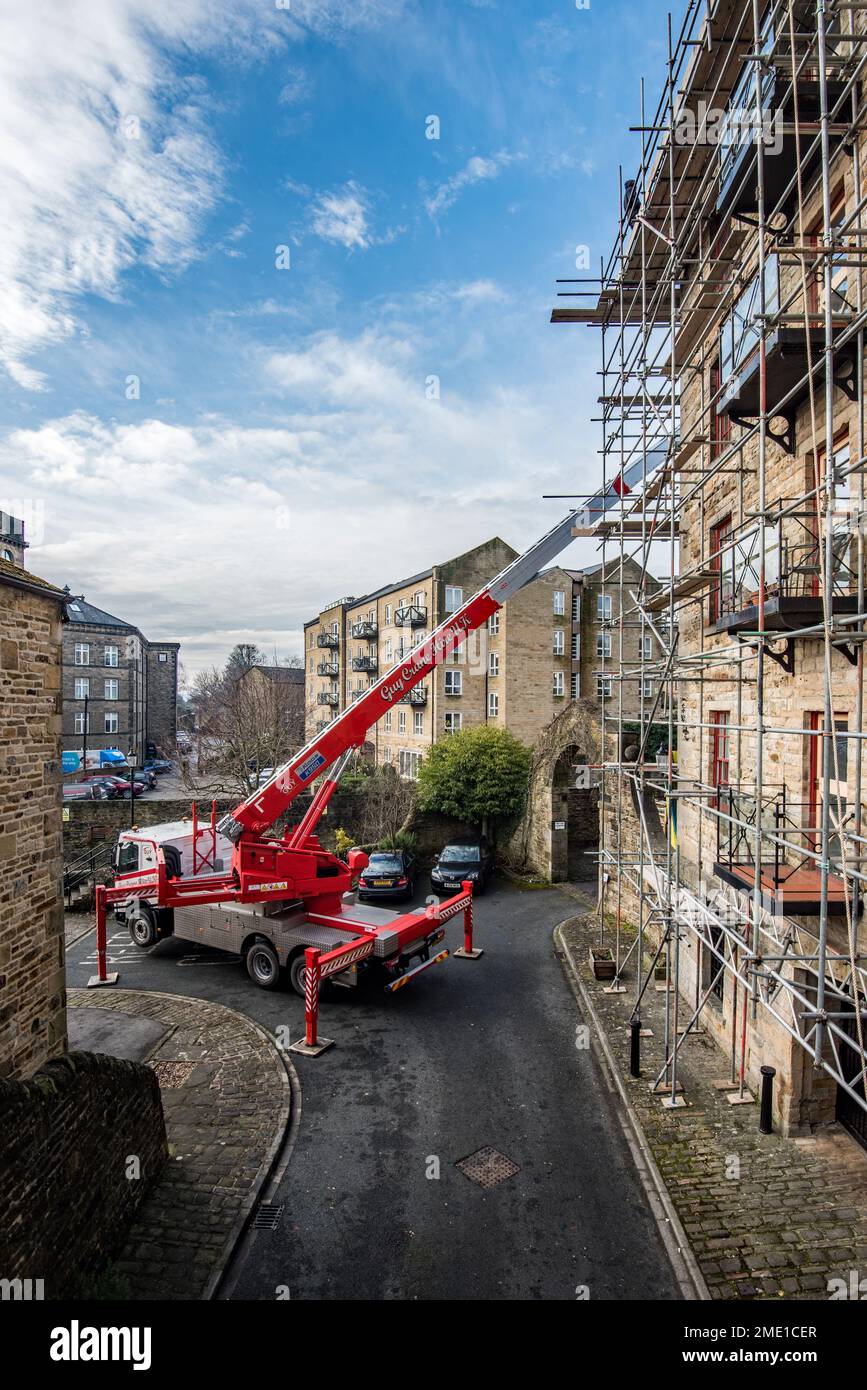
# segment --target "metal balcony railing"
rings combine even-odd
[[[408,704],[414,706],[423,706],[427,704],[428,693],[427,686],[414,688],[405,695],[401,697],[398,703],[403,704]]]
[[[327,692],[321,692],[317,694],[317,704],[334,707],[339,706],[339,694],[329,691]]]
[[[357,656],[352,658],[352,670],[358,672],[375,673],[378,668],[378,658],[374,656]]]
[[[378,626],[375,621],[365,620],[359,620],[351,624],[351,636],[356,639],[371,639],[376,637],[378,632]]]
[[[401,627],[409,626],[416,627],[426,625],[428,617],[428,607],[414,604],[410,604],[396,610],[394,616],[395,625]]]
[[[335,649],[339,647],[340,642],[339,635],[332,633],[320,633],[317,637],[317,646],[321,648]]]
[[[720,572],[712,599],[716,619],[742,612],[757,602],[762,544],[764,540],[765,596],[789,599],[823,598],[824,520],[809,508],[794,514],[779,515],[762,529],[758,524],[721,541],[718,555],[711,557],[711,565]],[[856,516],[851,512],[848,498],[840,496],[834,517],[833,564],[830,580],[832,598],[857,593]],[[770,506],[767,515],[774,516],[775,508]]]
[[[330,662],[324,661],[317,664],[317,674],[321,676],[331,677],[335,677],[339,676],[339,663],[335,661]]]

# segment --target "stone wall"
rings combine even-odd
[[[526,812],[509,838],[506,854],[518,869],[527,869],[553,881],[564,881],[571,876],[596,877],[596,862],[586,854],[597,850],[599,841],[598,792],[595,785],[577,787],[577,768],[599,763],[600,734],[595,703],[587,698],[568,702],[560,715],[550,723],[534,749]]]
[[[177,729],[177,692],[179,643],[150,643],[146,647],[146,738],[148,742],[153,742],[162,756],[170,756],[175,748]]]
[[[0,998],[0,1074],[12,1078],[26,1077],[66,1047],[63,915],[61,887],[60,696],[61,603],[50,585],[43,594],[4,582],[0,582],[0,746]]]
[[[0,1080],[0,1266],[4,1278],[44,1279],[46,1299],[86,1296],[95,1275],[120,1247],[134,1213],[151,1188],[168,1155],[158,1080],[151,1067],[97,1054],[73,1053],[54,1059],[28,1081]]]

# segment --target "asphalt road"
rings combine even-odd
[[[555,890],[527,891],[500,886],[477,901],[476,941],[486,952],[477,962],[450,959],[395,994],[330,989],[323,997],[319,1032],[338,1044],[315,1060],[293,1055],[302,1088],[301,1121],[295,1148],[275,1199],[285,1208],[276,1229],[251,1232],[228,1286],[232,1299],[274,1299],[279,1285],[294,1299],[569,1300],[585,1285],[591,1299],[674,1299],[680,1295],[594,1053],[576,1045],[577,1007],[553,951],[551,929],[575,910],[574,902]],[[225,1002],[291,1041],[303,1035],[303,1002],[289,991],[268,994],[252,986],[236,959],[169,940],[143,955],[117,926],[110,933],[111,968],[120,968],[122,985],[193,995]],[[470,1180],[454,1165],[487,1145],[505,1155],[520,1171],[488,1190]],[[70,947],[68,983],[81,986],[94,969],[92,933]],[[452,949],[461,942],[458,921],[447,932]]]

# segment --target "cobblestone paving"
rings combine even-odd
[[[209,1296],[272,1164],[290,1117],[290,1086],[278,1048],[258,1027],[235,1011],[201,1000],[142,991],[100,990],[97,1002],[87,990],[71,989],[69,1007],[94,1007],[154,1018],[172,1029],[147,1060],[162,1063],[193,1062],[193,1069],[163,1066],[161,1082],[170,1158],[157,1184],[142,1206],[112,1269],[129,1284],[129,1296],[139,1299],[199,1299]]]
[[[680,1055],[679,1074],[689,1107],[676,1111],[664,1110],[660,1096],[652,1096],[647,1088],[662,1066],[664,994],[649,990],[642,1002],[642,1026],[653,1030],[653,1038],[642,1038],[642,1079],[630,1078],[628,1021],[634,999],[634,973],[626,979],[627,994],[606,994],[589,967],[589,948],[594,928],[578,917],[562,933],[604,1030],[629,1096],[711,1293],[715,1299],[827,1299],[829,1279],[843,1278],[849,1286],[851,1270],[867,1279],[867,1155],[838,1126],[830,1126],[813,1137],[792,1139],[758,1133],[759,1105],[732,1107],[711,1082],[728,1075],[728,1060],[707,1035],[690,1036]],[[728,1177],[735,1158],[739,1165],[739,1178]]]

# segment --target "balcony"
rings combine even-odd
[[[817,852],[820,844],[820,829],[808,822],[818,819],[816,808],[791,801],[785,784],[766,790],[761,799],[760,821],[763,839],[761,847],[759,889],[762,908],[776,916],[814,916],[820,913],[821,873],[817,863],[808,852]],[[734,786],[718,786],[714,805],[720,814],[717,823],[717,861],[714,865],[714,875],[748,897],[752,897],[756,879],[755,836],[758,804],[754,792]],[[829,916],[841,917],[846,915],[846,896],[843,878],[831,873],[828,879],[827,896]],[[832,861],[840,855],[839,842],[834,836],[831,843]]]
[[[318,719],[315,724],[316,733],[321,733],[328,729],[333,721],[330,719]]]
[[[400,698],[398,704],[407,704],[418,707],[427,705],[428,693],[427,687],[416,687]]]
[[[744,63],[744,71],[731,96],[720,136],[719,190],[715,210],[720,217],[756,217],[757,208],[758,174],[754,63]],[[797,186],[792,186],[798,167],[798,146],[795,135],[791,68],[771,64],[762,67],[762,139],[765,145],[764,174],[765,207],[768,212],[780,205],[782,211],[789,211],[797,198]],[[798,115],[803,178],[806,183],[822,157],[819,144],[820,91],[816,71],[803,66],[798,77]],[[831,112],[845,91],[845,81],[831,75],[827,81],[828,108]],[[832,155],[842,141],[847,115],[842,111],[831,125],[829,140]],[[830,57],[828,67],[838,71],[846,58]],[[811,21],[815,28],[815,6],[802,22],[802,30]]]
[[[339,693],[331,691],[317,693],[317,704],[323,706],[329,706],[335,708],[339,706]]]
[[[810,507],[796,512],[784,511],[780,503],[768,508],[764,534],[757,522],[721,541],[718,553],[709,558],[715,578],[710,593],[712,619],[715,632],[730,634],[756,633],[759,623],[759,576],[763,538],[765,575],[764,631],[782,637],[823,622],[823,597],[824,523]],[[832,615],[838,616],[857,613],[857,530],[848,497],[842,490],[835,498],[832,572],[830,578]],[[793,637],[788,639],[785,657],[768,648],[768,653],[791,675],[794,670]],[[837,647],[854,665],[858,659],[851,644],[837,643]]]
[[[805,317],[799,264],[794,256],[770,255],[765,264],[764,311],[767,330],[764,336],[766,388],[771,437],[789,453],[794,453],[795,412],[809,393],[808,371],[811,365],[822,368],[825,338],[824,309],[820,287],[814,281],[808,285],[810,311]],[[747,428],[760,413],[761,370],[760,356],[762,305],[761,289],[758,275],[740,295],[720,333],[720,370],[722,385],[716,407],[717,414]],[[841,261],[834,266],[834,331],[838,334],[849,322],[853,311],[847,300],[848,274]],[[855,398],[854,368],[856,348],[853,342],[835,352],[835,381],[851,399]],[[785,423],[785,430],[774,426],[774,417]]]
[[[339,676],[339,663],[335,661],[330,662],[325,661],[317,663],[317,674],[320,676],[335,678]]]
[[[340,638],[336,633],[320,633],[317,637],[317,644],[318,648],[335,649],[339,648],[340,642]]]
[[[351,624],[351,636],[356,639],[363,640],[376,638],[378,633],[378,626],[376,622],[367,620],[359,620]]]
[[[428,615],[428,607],[415,604],[410,604],[395,611],[394,618],[395,625],[399,627],[421,627],[427,625]]]
[[[378,657],[369,655],[367,656],[357,656],[352,658],[351,666],[353,671],[367,673],[375,673],[378,668]]]

